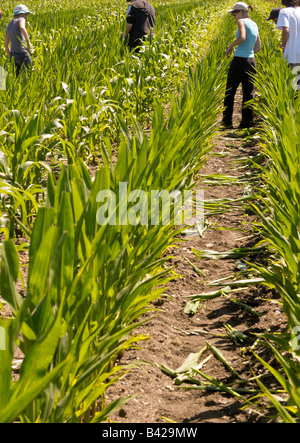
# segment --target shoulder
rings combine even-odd
[[[129,5],[128,9],[128,13],[131,13],[139,9],[140,9],[140,5],[139,0],[138,0],[133,3]]]
[[[19,26],[21,29],[25,29],[26,27],[26,22],[25,18],[20,18],[19,21]]]
[[[245,19],[245,25],[252,29],[254,31],[259,29],[257,23],[251,19],[250,18],[246,18],[248,19]]]
[[[288,27],[289,25],[289,20],[292,10],[294,10],[294,8],[284,8],[280,11],[277,24],[277,29],[282,29],[282,27]]]
[[[245,21],[245,19],[239,19],[237,22],[239,28],[244,27],[246,26]]]
[[[240,20],[246,25],[252,26],[254,25],[255,27],[256,23],[250,18],[244,18]]]
[[[294,13],[296,9],[291,7],[287,8],[283,8],[280,10],[278,19],[287,18],[289,18]]]
[[[154,6],[150,3],[148,1],[148,5],[151,10],[155,12],[155,10]]]

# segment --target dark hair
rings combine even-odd
[[[287,7],[295,7],[300,6],[300,0],[282,0],[281,4]]]
[[[248,11],[250,9],[252,13],[254,9],[254,5],[249,5],[248,7]]]

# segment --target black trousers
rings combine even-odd
[[[256,69],[255,58],[250,58],[234,57],[230,65],[227,81],[226,92],[224,103],[223,123],[227,125],[232,125],[232,120],[234,105],[234,100],[237,89],[240,84],[242,84],[243,96],[242,119],[241,124],[246,126],[251,124],[253,120],[253,112],[252,107],[245,107],[245,104],[250,100],[254,98],[254,86],[252,77]]]
[[[32,64],[32,60],[29,54],[30,53],[11,53],[11,59],[13,56],[16,70],[16,76],[18,77],[22,67],[27,70],[28,70],[31,64]]]

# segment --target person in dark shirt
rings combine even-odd
[[[131,2],[127,12],[126,23],[127,21],[124,38],[127,42],[128,39],[128,45],[131,51],[138,52],[143,40],[149,34],[153,35],[155,26],[155,12],[154,8],[150,3],[145,0],[126,0]]]
[[[22,67],[28,70],[32,62],[29,51],[32,46],[28,33],[26,29],[26,21],[30,12],[25,5],[17,5],[14,9],[14,17],[12,21],[8,24],[6,28],[5,43],[5,47],[7,54],[10,59],[14,58],[15,65],[16,69],[16,75],[18,76]]]

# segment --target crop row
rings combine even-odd
[[[119,352],[146,338],[133,333],[141,321],[142,314],[152,309],[150,302],[158,297],[168,279],[168,273],[164,266],[167,250],[174,242],[178,231],[174,223],[162,224],[98,223],[99,191],[112,192],[121,203],[119,183],[125,183],[128,194],[137,190],[150,196],[152,189],[183,192],[194,188],[194,174],[205,161],[216,127],[224,86],[223,42],[211,41],[213,51],[208,51],[200,62],[185,48],[186,58],[181,57],[183,50],[176,52],[178,67],[173,64],[171,37],[166,39],[167,54],[158,52],[159,45],[150,43],[139,58],[125,56],[121,60],[118,32],[111,51],[90,45],[90,28],[92,22],[97,32],[107,32],[112,22],[120,29],[120,13],[88,16],[82,17],[80,28],[74,17],[81,12],[78,5],[66,18],[58,8],[55,20],[46,13],[40,12],[34,17],[39,26],[34,30],[37,41],[42,23],[52,38],[37,47],[37,63],[30,77],[16,81],[9,76],[1,120],[2,216],[1,278],[0,283],[1,296],[12,311],[13,317],[0,322],[6,337],[6,350],[0,352],[0,421],[45,422],[101,422],[115,408],[120,407],[126,399],[120,399],[104,408],[105,390],[131,368],[115,364]],[[16,290],[21,273],[17,244],[14,239],[17,227],[28,239],[28,269],[22,295]],[[160,92],[148,98],[149,83],[159,81],[162,87],[175,85],[174,94],[168,94],[169,114],[159,102]],[[13,381],[11,371],[16,344],[24,355],[18,378]],[[143,129],[146,120],[137,121],[133,112],[141,109],[148,114],[148,101],[152,109],[151,126]],[[100,159],[95,177],[91,175],[86,161],[91,153]],[[173,77],[183,62],[186,72],[178,84]],[[134,99],[127,108],[124,86]],[[91,63],[87,53],[97,51]],[[112,10],[110,4],[102,4],[105,11]],[[121,204],[115,208],[116,213],[121,213]],[[111,78],[103,83],[103,78],[109,74]],[[165,79],[161,70],[167,66]],[[129,218],[130,207],[124,216]],[[44,11],[52,5],[46,3]],[[116,127],[117,136],[112,136]]]

